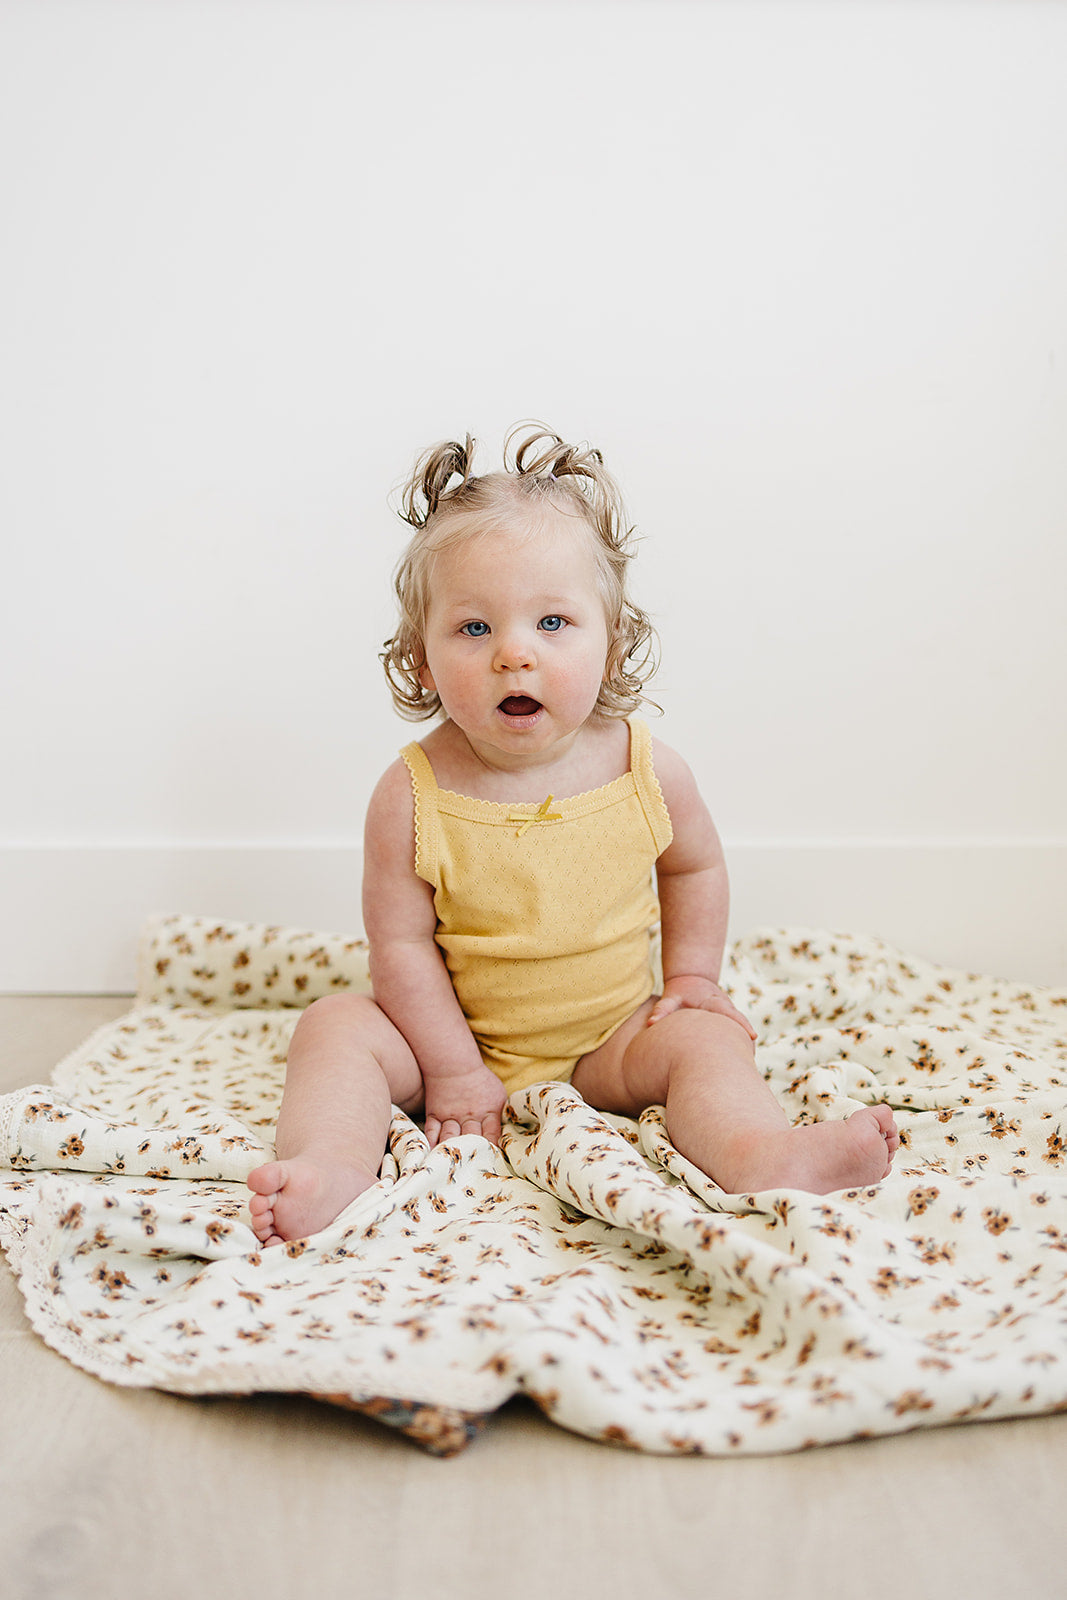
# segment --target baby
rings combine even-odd
[[[686,763],[632,715],[653,665],[651,625],[626,594],[630,541],[620,497],[598,454],[536,427],[506,441],[504,471],[474,476],[472,441],[440,445],[422,457],[404,495],[403,517],[415,530],[395,577],[401,624],[382,655],[396,704],[411,719],[443,718],[386,771],[372,796],[366,820],[363,902],[373,996],[340,993],[311,1003],[293,1033],[274,1159],[250,1173],[250,1208],[256,1237],[269,1246],[320,1231],[377,1178],[394,1106],[424,1117],[429,1144],[471,1133],[498,1141],[506,1095],[540,1080],[567,1081],[593,1107],[630,1116],[661,1103],[674,1146],[729,1193],[787,1187],[819,1192],[875,1183],[886,1176],[900,1139],[888,1106],[862,1108],[846,1119],[792,1127],[755,1064],[753,1028],[718,984],[727,925],[728,883],[719,837]],[[654,993],[653,948],[660,929],[663,989]]]

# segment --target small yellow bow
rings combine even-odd
[[[548,809],[554,797],[550,793],[541,804],[536,814],[525,818],[515,815],[509,815],[508,821],[521,822],[521,826],[516,830],[516,838],[521,838],[533,824],[541,822],[551,822],[563,819],[561,814],[552,812]]]

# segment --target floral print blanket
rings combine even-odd
[[[174,916],[144,930],[140,991],[130,1013],[100,1031],[57,1068],[53,1084],[22,1089],[0,1103],[0,1238],[18,1274],[31,1323],[53,1348],[103,1380],[188,1394],[300,1391],[372,1414],[442,1455],[458,1451],[511,1395],[526,1395],[565,1429],[648,1452],[765,1453],[946,1423],[1067,1408],[1067,995],[937,968],[869,938],[796,931],[757,932],[733,947],[726,983],[760,1030],[759,1062],[794,1120],[846,1116],[858,1103],[889,1102],[904,1138],[891,1177],[876,1187],[818,1197],[795,1191],[726,1195],[673,1150],[657,1108],[634,1122],[593,1112],[564,1084],[537,1085],[512,1097],[501,1147],[467,1136],[430,1151],[417,1125],[397,1112],[381,1179],[319,1236],[262,1250],[250,1229],[243,1178],[269,1149],[297,1007],[338,987],[367,987],[365,950],[359,940]]]

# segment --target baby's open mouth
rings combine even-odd
[[[530,716],[540,709],[540,702],[527,696],[509,696],[500,702],[499,709],[507,716]]]

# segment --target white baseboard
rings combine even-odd
[[[136,947],[141,924],[153,913],[183,912],[349,934],[359,932],[361,852],[356,846],[222,847],[0,847],[0,993],[128,993],[134,988]],[[731,932],[735,937],[757,926],[797,926],[874,934],[912,953],[948,965],[1043,985],[1067,986],[1067,839],[1025,842],[739,843],[727,846],[733,889]]]
[[[167,847],[40,847],[0,849],[0,993],[129,993],[135,988],[137,944],[141,927],[149,916],[159,913],[187,913],[341,933],[359,933],[362,925],[360,899],[362,851],[356,847],[219,846]]]
[[[1042,986],[1067,987],[1067,840],[1026,841],[737,844],[728,848],[732,887],[731,933],[736,936],[758,925],[797,926],[873,934],[905,951],[943,965]]]

